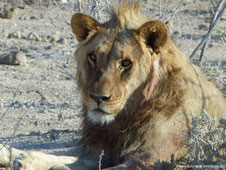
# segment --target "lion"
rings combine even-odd
[[[191,127],[191,113],[200,114],[203,109],[218,118],[224,117],[226,103],[222,94],[213,83],[207,80],[198,67],[194,66],[184,54],[178,49],[170,38],[166,24],[159,21],[151,21],[141,12],[141,2],[124,0],[117,3],[113,7],[110,20],[104,23],[100,23],[90,16],[78,12],[72,16],[71,23],[72,30],[79,43],[74,55],[77,62],[77,72],[78,84],[83,100],[82,136],[79,147],[74,156],[58,156],[35,152],[26,152],[13,148],[9,151],[5,146],[0,151],[0,165],[9,166],[15,169],[34,169],[38,170],[55,169],[89,170],[102,169],[153,169],[156,162],[169,162],[173,154],[176,161],[187,155],[187,151],[184,146],[186,139],[182,132],[189,134]]]

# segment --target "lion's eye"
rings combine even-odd
[[[88,54],[87,58],[88,56],[88,62],[93,65],[92,66],[94,66],[94,63],[95,65],[97,58],[96,60],[96,55],[92,53]]]
[[[121,62],[121,66],[125,68],[127,68],[131,67],[132,63],[130,60],[124,60]]]

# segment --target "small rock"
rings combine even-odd
[[[17,53],[15,57],[16,57],[16,59],[15,63],[21,66],[26,66],[27,64],[27,59],[25,53],[24,53],[20,51],[20,52]]]
[[[30,46],[28,47],[30,50],[37,51],[38,51],[38,48],[35,46]]]
[[[49,136],[52,140],[56,140],[56,139],[60,138],[60,134],[56,131],[54,130],[52,130],[48,133],[50,133]],[[48,124],[48,123],[47,122],[47,124]]]
[[[36,122],[35,120],[34,125],[37,126],[38,124],[37,120]]]
[[[16,31],[18,32],[8,34],[7,37],[10,38],[14,38],[21,39],[22,37],[22,35],[20,31]]]
[[[55,37],[51,37],[50,39],[50,43],[52,43],[56,42],[56,41]]]
[[[34,33],[30,33],[30,35],[29,33],[26,39],[29,40],[35,41],[39,41],[40,39],[38,35]]]
[[[27,20],[31,17],[24,15],[22,16],[21,16],[17,19],[22,20]]]
[[[34,0],[24,0],[24,2],[28,5],[34,5],[36,1]]]
[[[47,35],[47,39],[48,41],[51,37],[51,35]]]
[[[43,48],[46,50],[49,50],[53,47],[51,45],[49,45]]]
[[[50,40],[50,43],[54,43],[55,41],[54,37],[53,39],[52,37]]]
[[[200,24],[199,27],[200,30],[206,30],[204,31],[208,30],[208,27],[206,25],[202,24]]]
[[[211,42],[209,45],[208,43],[208,47],[210,47],[210,48],[214,46]]]
[[[52,43],[56,42],[60,39],[57,35],[49,36],[48,34],[47,39],[49,39],[49,42]]]
[[[71,78],[69,77],[65,77],[65,80],[71,80]]]
[[[32,136],[39,136],[40,134],[39,130],[38,132],[34,131],[31,131],[29,135]],[[37,122],[36,120],[35,124]]]
[[[14,38],[14,34],[12,33],[11,33],[7,35],[7,38]]]
[[[17,46],[11,46],[9,47],[10,51],[19,51],[19,47]]]
[[[20,52],[16,51],[13,51],[8,54],[4,54],[0,55],[0,64],[13,65],[17,65],[26,66],[27,63],[26,56],[23,52],[19,51]]]
[[[2,8],[0,8],[0,12],[1,10],[0,14],[0,18],[7,19],[11,19],[12,17],[13,11],[14,13],[14,8],[10,5],[4,5],[4,7]]]
[[[58,116],[58,121],[62,121],[63,119],[62,113],[59,113]]]
[[[24,47],[21,47],[20,50],[21,51],[25,53],[29,52],[28,51],[28,49]]]
[[[17,8],[21,9],[25,9],[25,6],[23,5],[18,5]]]
[[[64,38],[60,38],[60,39],[56,41],[57,43],[64,44],[65,43],[65,39]]]
[[[22,37],[22,35],[20,31],[18,31],[14,33],[14,38],[21,39]]]
[[[30,19],[33,20],[37,19],[35,16],[31,16]]]

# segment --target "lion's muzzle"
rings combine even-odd
[[[110,96],[105,96],[93,94],[90,94],[90,97],[96,101],[98,105],[101,103],[103,102],[101,101],[107,101],[112,97]]]

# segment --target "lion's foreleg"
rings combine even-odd
[[[40,170],[38,169],[46,170],[52,168],[50,167],[59,166],[64,166],[68,164],[71,164],[77,161],[77,159],[76,157],[64,156],[58,156],[47,154],[46,154],[39,152],[27,152],[19,150],[14,148],[8,149],[0,145],[0,148],[2,148],[0,151],[0,167],[9,167],[15,169],[27,170],[30,169]]]
[[[0,144],[0,167],[6,167],[10,166],[11,167],[13,163],[13,162],[16,158],[19,155],[24,153],[25,152],[14,148],[11,148],[7,149],[4,145]]]
[[[123,163],[116,166],[104,169],[102,170],[126,170],[130,169],[137,170],[148,170],[148,169],[144,164],[142,161],[134,160],[128,160]]]

